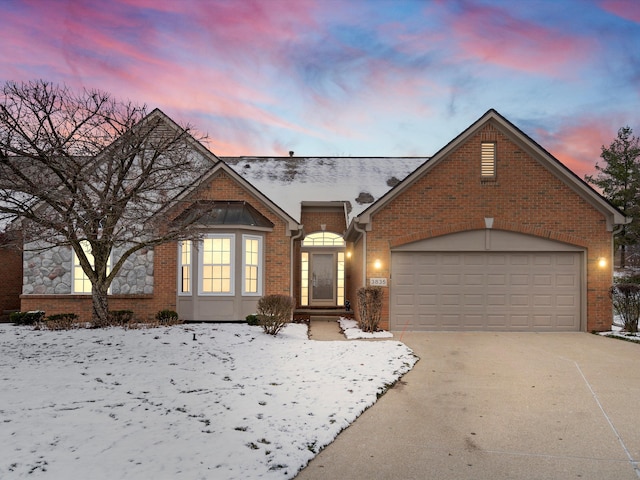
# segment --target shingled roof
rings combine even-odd
[[[306,201],[344,201],[350,204],[349,220],[360,213],[426,161],[429,157],[244,157],[220,157],[227,165],[298,221],[301,217],[301,202]]]

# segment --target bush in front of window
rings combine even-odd
[[[381,287],[362,287],[357,290],[357,294],[359,318],[358,321],[360,329],[364,332],[375,332],[379,330],[379,324],[381,319],[382,307],[383,291]]]
[[[283,295],[273,294],[261,297],[258,302],[257,307],[257,318],[265,333],[275,336],[286,324],[291,322],[295,305],[294,297]]]

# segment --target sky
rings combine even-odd
[[[254,0],[0,0],[0,82],[42,79],[77,89],[96,88],[163,111],[175,120],[207,135],[206,146],[218,156],[286,156],[290,150],[298,156],[431,156],[493,107],[581,177],[594,172],[603,145],[610,146],[620,127],[629,126],[640,136],[640,0],[631,0]]]

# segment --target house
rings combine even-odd
[[[109,300],[111,309],[129,308],[144,318],[164,308],[176,309],[183,319],[197,321],[236,321],[255,311],[257,300],[264,294],[293,295],[300,310],[329,309],[344,310],[345,301],[355,302],[357,288],[375,284],[384,289],[382,327],[394,330],[586,331],[610,329],[613,311],[608,291],[612,281],[613,233],[628,220],[607,201],[518,128],[494,110],[490,110],[430,158],[370,158],[246,157],[220,158],[205,152],[213,166],[194,187],[169,205],[177,222],[197,212],[202,236],[140,252],[121,273]],[[91,302],[87,295],[72,291],[73,254],[59,250],[42,261],[42,254],[25,254],[21,310],[42,309],[50,313],[70,311],[89,316]]]

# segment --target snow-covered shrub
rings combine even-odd
[[[255,326],[260,325],[259,320],[256,314],[250,314],[246,316],[245,320],[246,320],[248,325]]]
[[[275,336],[286,324],[291,322],[295,305],[294,299],[290,296],[273,294],[264,296],[260,298],[257,304],[257,318],[265,333]]]
[[[610,288],[610,292],[615,312],[623,319],[623,329],[630,333],[636,333],[638,330],[638,321],[640,317],[640,285],[633,283],[620,283],[614,285]]]
[[[133,311],[129,310],[113,310],[109,312],[109,317],[111,325],[116,326],[124,325],[129,323],[133,320],[134,316]]]
[[[357,294],[359,318],[358,323],[360,329],[365,332],[374,332],[378,331],[382,310],[383,291],[381,287],[362,287],[358,289]]]

